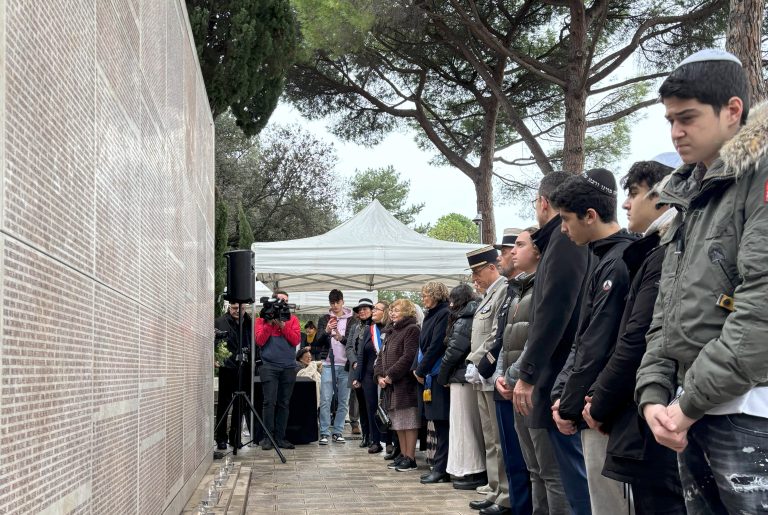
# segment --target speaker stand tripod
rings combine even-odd
[[[270,431],[265,426],[262,419],[246,394],[242,389],[242,371],[245,360],[242,350],[242,326],[243,312],[242,303],[240,303],[238,309],[239,314],[238,319],[238,352],[234,358],[237,364],[238,376],[237,380],[238,390],[234,394],[221,418],[217,423],[214,429],[214,434],[220,425],[226,422],[227,415],[237,402],[238,409],[233,411],[232,423],[235,427],[235,441],[231,443],[233,447],[232,454],[236,456],[239,449],[248,444],[241,444],[242,433],[243,403],[245,403],[260,425],[265,435],[269,440],[282,463],[286,463],[286,458],[280,450]],[[225,454],[214,452],[214,458],[221,458]],[[237,417],[235,417],[235,411],[237,411]],[[255,434],[252,426],[251,431]]]

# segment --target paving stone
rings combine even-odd
[[[417,451],[418,470],[408,473],[401,473],[385,468],[391,462],[383,460],[383,454],[370,455],[355,444],[321,446],[310,444],[297,446],[294,450],[283,451],[288,463],[282,464],[273,451],[264,451],[257,447],[242,448],[233,459],[251,467],[251,477],[245,511],[246,515],[257,515],[277,512],[285,515],[298,514],[408,514],[477,515],[468,506],[468,502],[482,497],[475,492],[456,490],[450,484],[420,485],[419,476],[428,471],[424,454]]]

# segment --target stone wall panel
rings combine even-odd
[[[0,3],[0,301],[0,514],[20,513],[157,514],[177,511],[210,462],[213,441],[212,362],[213,234],[213,125],[187,21],[184,2],[147,0],[18,0]]]

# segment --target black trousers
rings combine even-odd
[[[378,386],[372,377],[368,378],[367,377],[362,380],[362,387],[356,391],[362,391],[365,399],[365,409],[366,417],[362,416],[363,411],[361,410],[361,421],[367,418],[368,433],[371,443],[380,443],[383,437],[375,421],[375,415],[378,405]]]
[[[366,397],[362,387],[353,390],[358,403],[358,411],[360,415],[360,422],[363,438],[370,438],[370,424],[368,414]]]
[[[247,405],[241,400],[234,403],[232,409],[232,421],[228,432],[227,415],[227,409],[235,391],[243,391],[250,400],[250,387],[248,379],[250,374],[250,365],[244,363],[240,380],[240,386],[238,389],[238,373],[237,369],[229,368],[219,368],[219,389],[216,414],[216,422],[217,426],[215,436],[216,443],[228,442],[233,445],[236,443],[237,421],[246,413],[246,420],[249,421]]]
[[[267,364],[263,364],[260,369],[260,376],[262,385],[263,397],[262,419],[265,427],[273,436],[277,443],[284,441],[289,412],[290,401],[296,379],[296,368],[282,368]]]
[[[436,448],[433,460],[433,471],[439,473],[444,473],[446,472],[449,449],[449,420],[434,420],[433,423],[435,428],[436,444]]]

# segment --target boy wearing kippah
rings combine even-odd
[[[583,415],[585,405],[591,398],[594,383],[613,352],[630,283],[628,268],[622,259],[624,250],[637,238],[620,227],[617,221],[617,185],[612,173],[604,169],[592,169],[580,175],[574,175],[557,188],[550,199],[562,219],[562,231],[577,245],[590,247],[593,261],[583,300],[575,341],[568,360],[559,375],[552,392],[553,418],[559,430],[565,435],[580,432],[590,498],[592,515],[611,515],[630,511],[622,483],[602,475],[608,438],[603,431],[586,427]]]
[[[662,84],[659,91],[671,129],[672,140],[685,165],[673,173],[660,194],[659,203],[671,205],[679,212],[661,242],[666,248],[657,300],[647,338],[648,348],[637,374],[636,400],[657,441],[677,452],[686,505],[689,513],[762,513],[768,505],[768,268],[768,115],[763,105],[754,110],[748,122],[749,102],[746,76],[737,57],[720,50],[704,50],[685,59]]]

